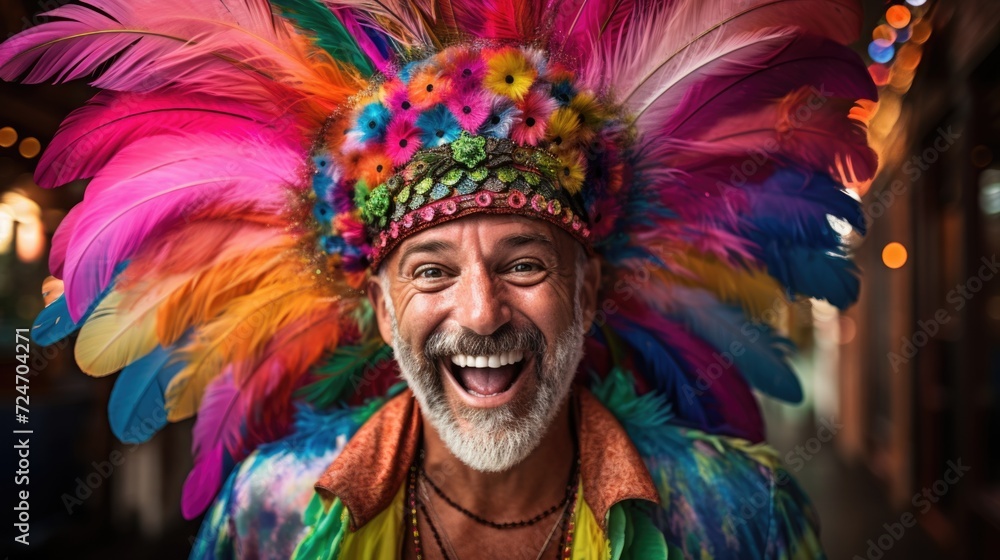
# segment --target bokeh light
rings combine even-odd
[[[897,30],[887,24],[883,24],[876,27],[873,31],[872,36],[873,40],[884,40],[891,44],[892,43],[896,42],[897,36]]]
[[[891,242],[884,247],[882,253],[882,259],[884,264],[891,269],[897,269],[902,267],[907,261],[907,250],[901,243],[895,242]]]
[[[4,127],[0,129],[0,147],[7,148],[13,146],[16,142],[18,137],[17,133],[15,129],[11,127]]]
[[[920,46],[913,44],[907,44],[900,47],[896,59],[894,66],[903,70],[911,71],[915,71],[919,64],[922,57],[922,52]]]
[[[29,159],[36,157],[41,152],[41,144],[35,137],[27,137],[20,142],[19,151],[22,157]]]
[[[970,155],[973,165],[979,168],[984,168],[990,165],[993,160],[993,155],[991,150],[987,145],[980,144],[973,148]]]
[[[909,9],[901,5],[894,5],[887,9],[885,14],[885,18],[889,25],[897,29],[905,28],[910,22],[911,16]]]
[[[848,344],[853,341],[857,333],[857,326],[854,320],[850,317],[842,315],[839,317],[840,337],[839,343],[844,344]]]
[[[876,62],[883,63],[887,63],[892,60],[895,52],[892,42],[886,39],[875,39],[868,45],[868,51],[870,58]]]
[[[926,2],[926,0],[906,0],[906,3],[912,6],[918,7],[924,5]]]
[[[932,29],[930,20],[922,20],[916,23],[915,23],[912,29],[912,34],[911,41],[917,44],[921,44],[925,42],[929,39]]]
[[[868,70],[876,86],[881,87],[889,83],[889,68],[883,64],[875,63],[868,66]]]

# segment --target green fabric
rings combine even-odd
[[[331,504],[327,504],[317,492],[304,513],[304,521],[308,531],[295,550],[292,556],[293,560],[315,560],[321,558],[335,558],[339,553],[340,546],[347,531],[347,526],[344,506],[339,499],[335,499]]]
[[[633,501],[625,501],[614,505],[608,512],[608,535],[610,542],[611,560],[666,560],[669,555],[667,545],[663,535],[656,527],[645,511]]]

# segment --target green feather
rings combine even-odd
[[[278,8],[283,16],[294,21],[300,32],[313,38],[314,42],[337,60],[354,67],[366,77],[374,74],[374,67],[354,38],[328,7],[315,0],[272,0],[271,3]]]
[[[315,370],[314,376],[318,379],[299,390],[299,395],[314,406],[321,409],[332,406],[345,397],[358,386],[366,373],[377,368],[381,362],[392,357],[392,349],[378,338],[363,345],[344,346],[337,349],[327,363]]]

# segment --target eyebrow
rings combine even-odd
[[[401,274],[405,263],[408,258],[419,253],[438,253],[450,251],[454,251],[455,247],[452,243],[439,240],[432,240],[411,244],[402,251],[399,261],[398,268]]]
[[[504,238],[497,244],[506,249],[513,249],[532,244],[540,244],[557,253],[555,244],[551,238],[545,235],[539,234],[516,234]]]

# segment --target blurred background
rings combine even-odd
[[[806,403],[793,407],[765,401],[771,443],[814,501],[822,521],[822,539],[831,559],[996,558],[1000,545],[1000,215],[1000,3],[995,0],[864,1],[867,22],[857,47],[880,89],[880,102],[858,109],[870,118],[870,139],[880,154],[880,171],[874,182],[853,186],[862,197],[870,224],[866,239],[850,239],[863,276],[860,302],[845,314],[822,302],[803,300],[775,319],[802,349],[795,363],[808,392]],[[114,379],[92,379],[76,370],[70,342],[32,351],[32,368],[42,372],[30,380],[32,438],[30,483],[31,556],[182,558],[188,554],[200,520],[184,521],[179,514],[180,488],[190,465],[190,423],[171,425],[142,446],[121,445],[110,433],[105,409]],[[69,209],[83,197],[83,183],[45,191],[31,181],[38,158],[65,116],[95,93],[85,85],[27,86],[0,83],[0,327],[3,371],[14,371],[14,329],[29,328],[43,304],[40,294],[52,234]],[[0,17],[6,37],[41,21],[37,14],[61,5],[66,0],[1,0]],[[4,417],[13,417],[14,383],[2,387]],[[13,453],[3,454],[9,473],[16,470]]]

